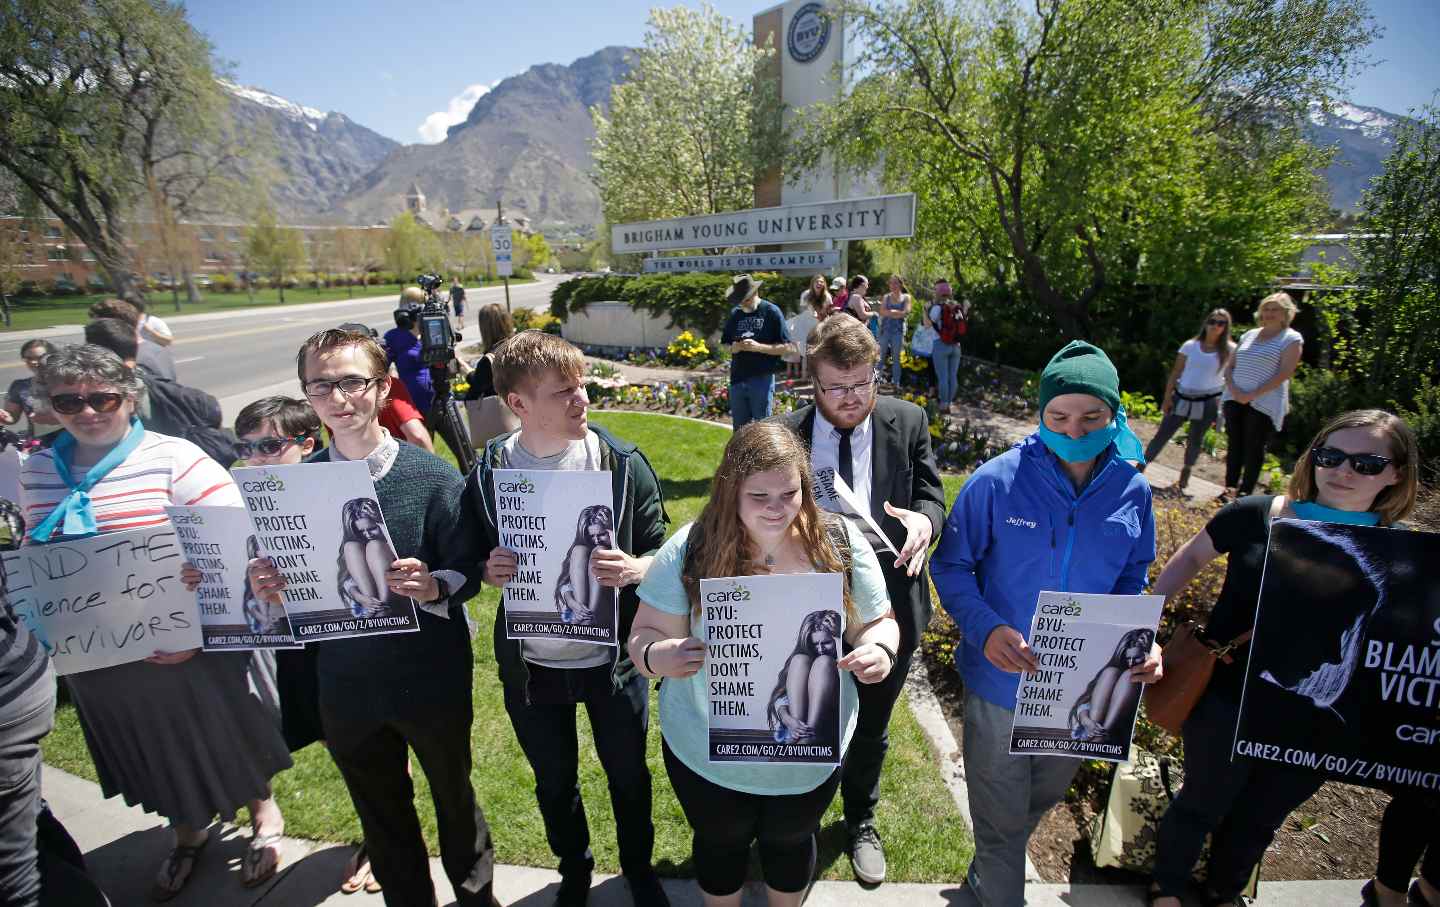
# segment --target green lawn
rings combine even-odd
[[[87,310],[92,303],[111,297],[110,293],[54,298],[34,298],[12,299],[11,306],[12,325],[8,329],[0,325],[0,332],[26,332],[58,325],[83,324],[89,320]],[[279,290],[256,290],[253,303],[245,292],[224,293],[212,290],[203,292],[201,301],[194,304],[186,303],[182,294],[180,311],[176,310],[169,291],[157,291],[147,295],[149,309],[162,318],[180,314],[198,314],[275,305],[279,305]],[[373,285],[362,287],[317,289],[306,288],[286,289],[285,304],[292,305],[379,296],[398,297],[402,287],[398,285]],[[511,285],[535,282],[532,277],[522,280],[512,279]],[[494,284],[477,284],[467,287],[471,290]]]
[[[961,878],[973,850],[972,839],[942,781],[941,769],[908,708],[899,708],[894,715],[878,820],[886,842],[890,879],[897,881],[947,881]],[[479,627],[474,643],[475,663],[474,784],[494,832],[498,858],[508,863],[554,867],[533,795],[534,777],[516,742],[503,706],[493,658],[492,631],[499,591],[487,588],[469,604]],[[595,412],[593,421],[640,445],[661,477],[673,530],[698,515],[729,432],[725,427],[641,413]],[[291,835],[320,840],[356,841],[361,833],[342,780],[322,746],[312,745],[296,755],[296,766],[276,777],[275,785]],[[667,781],[659,753],[658,698],[652,692],[649,762],[655,781],[656,866],[663,875],[689,876],[690,829]],[[604,776],[589,736],[584,711],[580,709],[581,781],[599,870],[618,872],[613,820]],[[88,779],[95,777],[72,706],[59,709],[56,729],[44,743],[47,762]],[[852,878],[845,854],[843,824],[837,800],[823,819],[819,860],[824,878]],[[421,818],[431,850],[435,854],[434,817],[422,771],[415,770]],[[947,501],[955,493],[947,476]]]

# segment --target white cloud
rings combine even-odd
[[[458,95],[450,99],[446,110],[429,114],[418,128],[423,143],[438,143],[446,138],[448,128],[465,120],[476,101],[497,84],[499,80],[490,84],[473,84],[468,86]]]

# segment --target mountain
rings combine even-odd
[[[301,105],[261,89],[222,81],[222,86],[229,96],[232,117],[241,134],[268,133],[272,137],[275,181],[271,188],[271,198],[282,219],[307,221],[317,219],[359,179],[373,170],[399,144],[335,112],[327,113]]]
[[[1385,160],[1392,151],[1397,127],[1404,118],[1377,108],[1338,103],[1326,109],[1317,104],[1312,104],[1305,127],[1307,140],[1320,147],[1337,147],[1337,154],[1324,173],[1330,188],[1332,207],[1346,213],[1355,213],[1362,194],[1372,179],[1383,171]]]
[[[593,105],[608,106],[611,89],[628,74],[627,47],[608,47],[567,65],[542,64],[501,82],[478,100],[464,122],[451,127],[442,143],[398,147],[336,203],[332,215],[347,222],[368,223],[387,221],[405,208],[405,198],[414,184],[426,195],[425,218],[440,227],[440,211],[492,210],[499,194],[508,213],[527,215],[534,226],[551,228],[553,232],[590,231],[603,220],[598,193],[588,174],[591,165],[590,143],[595,133],[588,109]]]

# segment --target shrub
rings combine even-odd
[[[595,301],[621,301],[654,317],[668,318],[668,326],[690,330],[702,336],[709,336],[719,331],[731,308],[726,299],[733,281],[729,275],[698,273],[683,274],[611,275],[572,278],[557,286],[551,297],[550,313],[563,320]],[[788,312],[795,312],[809,276],[780,276],[772,273],[756,273],[755,277],[763,281],[761,296]]]
[[[225,293],[232,293],[236,291],[238,284],[237,280],[234,275],[223,273],[218,273],[212,276],[212,290]]]
[[[703,338],[696,336],[687,330],[678,335],[667,347],[665,357],[668,364],[686,367],[694,367],[708,360],[711,355],[711,351]]]
[[[516,331],[531,330],[537,330],[558,335],[561,331],[561,321],[552,314],[548,312],[524,308],[514,310],[512,317]]]

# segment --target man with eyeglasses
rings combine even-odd
[[[462,503],[464,482],[455,467],[429,453],[393,439],[379,423],[379,412],[392,386],[383,349],[367,334],[328,329],[309,337],[296,356],[302,390],[330,433],[332,445],[309,458],[311,463],[357,460],[367,463],[397,556],[386,574],[388,590],[420,602],[419,632],[361,637],[317,644],[318,703],[323,736],[348,788],[361,822],[375,880],[381,883],[387,905],[429,905],[436,899],[407,769],[407,749],[413,749],[430,786],[438,823],[441,859],[461,907],[491,907],[494,857],[489,830],[470,781],[473,661],[463,603],[479,589],[481,571],[473,553],[481,548],[478,524]],[[252,587],[258,596],[277,603],[286,580],[267,558],[257,558],[248,565]]]
[[[841,789],[854,872],[861,881],[873,884],[883,881],[887,872],[883,847],[874,819],[880,793],[880,777],[888,744],[888,724],[922,631],[927,626],[933,609],[924,564],[927,549],[943,524],[946,506],[924,411],[915,404],[877,394],[879,345],[864,323],[848,318],[829,318],[813,332],[808,354],[815,385],[815,404],[776,418],[796,431],[810,447],[818,504],[856,519],[877,552],[901,635],[894,668],[881,684],[859,684],[859,720],[842,771]],[[836,476],[852,489],[861,508],[899,551],[899,557],[886,551],[886,542],[831,491]]]

